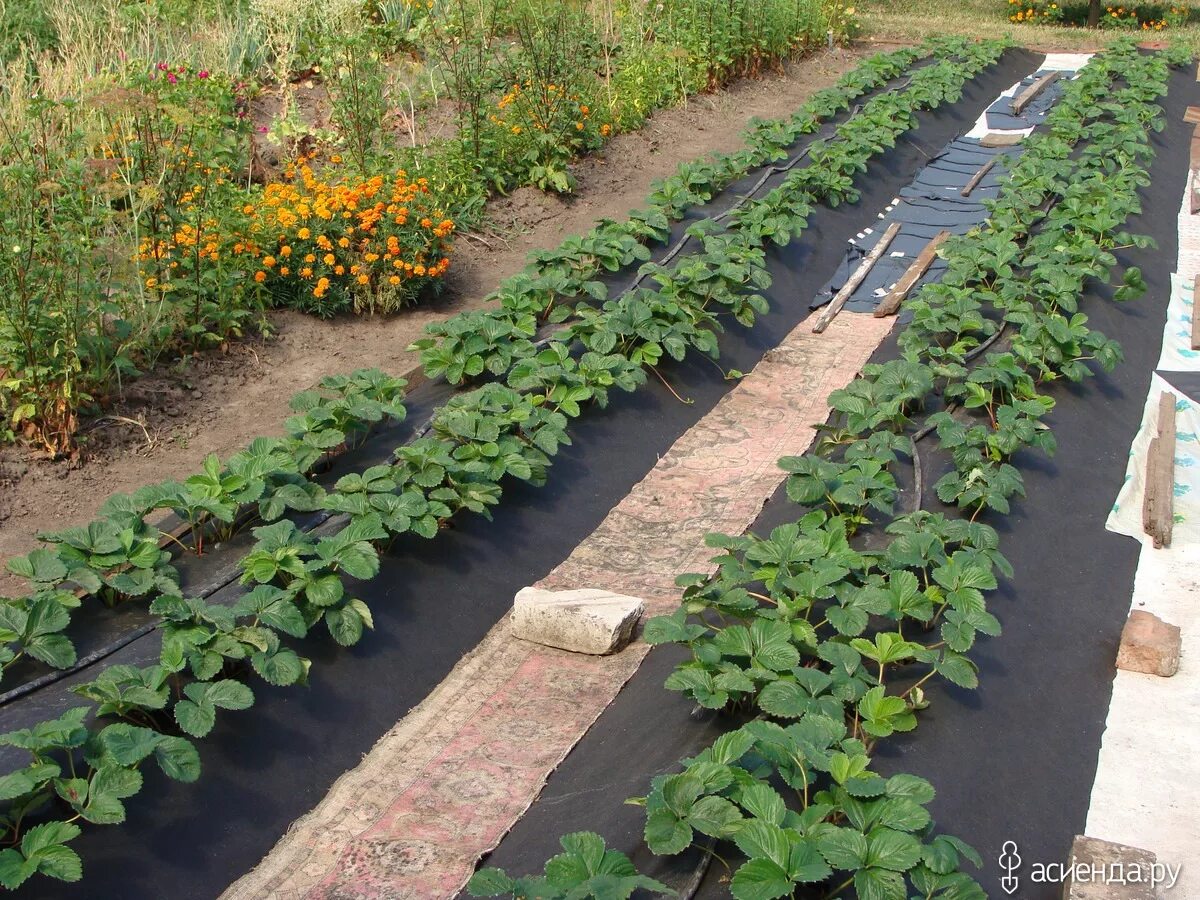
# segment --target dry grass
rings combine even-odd
[[[1040,50],[1095,50],[1123,35],[1132,34],[1140,36],[1145,33],[1119,30],[1095,30],[1062,26],[1018,25],[1008,21],[1008,4],[1003,0],[864,0],[857,6],[869,38],[882,41],[915,42],[935,34],[961,34],[984,38],[1010,36],[1021,45]],[[1182,29],[1150,33],[1146,39],[1164,40],[1173,35],[1181,36],[1193,50],[1200,51],[1200,10],[1193,10],[1193,23]]]

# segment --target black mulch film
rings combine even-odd
[[[880,214],[878,223],[851,238],[846,253],[836,272],[810,303],[814,309],[832,301],[892,224],[901,226],[881,257],[845,301],[846,310],[870,313],[933,238],[943,230],[953,234],[965,234],[985,221],[988,213],[983,201],[997,196],[1005,171],[1022,152],[1020,145],[1008,147],[984,147],[978,138],[955,135]],[[989,129],[1018,129],[1039,125],[1061,93],[1063,78],[1070,79],[1074,73],[1062,72],[1062,77],[1045,89],[1017,116],[1011,115],[1011,104],[1022,88],[1034,81],[1035,75],[1022,80],[1013,96],[996,100],[984,115]],[[940,279],[947,265],[937,257],[924,275],[924,283]],[[962,194],[984,167],[988,167],[966,196]]]
[[[148,765],[144,790],[127,803],[129,818],[120,826],[89,826],[72,845],[84,858],[84,879],[75,886],[38,878],[24,893],[44,898],[213,898],[257,863],[294,821],[320,801],[338,775],[355,766],[382,734],[422,700],[509,609],[514,593],[554,569],[683,434],[733,387],[709,361],[692,359],[662,370],[691,405],[681,404],[654,378],[634,394],[615,394],[607,410],[591,410],[573,425],[573,445],[559,452],[544,489],[509,483],[493,522],[466,516],[434,541],[402,537],[384,558],[380,575],[356,592],[373,610],[376,627],[354,648],[342,649],[323,636],[299,643],[297,650],[313,660],[309,687],[276,689],[256,681],[253,710],[222,716],[213,732],[199,744],[204,772],[194,785],[172,782]],[[688,749],[716,733],[689,726],[687,709],[659,687],[670,665],[665,654],[654,653],[636,680],[554,779],[551,790],[503,847],[515,869],[539,868],[563,831],[591,826],[631,851],[641,830],[635,810],[618,806],[619,799],[642,791],[651,771],[665,770]],[[841,260],[847,238],[862,231],[939,148],[970,126],[997,94],[1037,68],[1044,56],[1013,49],[965,88],[964,98],[949,108],[918,114],[919,128],[873,162],[859,182],[860,202],[813,212],[808,229],[793,245],[770,253],[772,309],[750,331],[736,327],[721,339],[721,366],[748,371],[808,314],[808,302]],[[87,670],[0,709],[0,731],[24,727],[78,704],[67,688],[95,676]],[[147,664],[157,657],[158,637],[150,634],[105,659],[105,664]],[[408,422],[394,431],[401,438],[446,398],[444,388],[413,393]],[[604,765],[620,770],[632,758],[646,764],[627,783],[601,780]],[[627,735],[640,729],[643,753],[627,753]],[[614,741],[604,739],[625,708],[630,716]],[[583,805],[552,798],[568,792],[584,790]],[[11,756],[0,752],[0,771],[10,767]],[[577,763],[598,751],[599,755],[581,771]],[[677,741],[667,753],[650,753]],[[721,197],[711,207],[729,206]]]
[[[1188,174],[1190,130],[1182,121],[1186,107],[1200,98],[1200,87],[1190,72],[1174,72],[1164,101],[1167,130],[1151,137],[1157,155],[1150,169],[1152,184],[1140,191],[1144,212],[1127,223],[1131,232],[1152,235],[1158,248],[1118,252],[1120,264],[1141,266],[1149,289],[1142,298],[1118,305],[1108,286],[1092,285],[1081,305],[1092,326],[1121,341],[1126,359],[1114,372],[1053,390],[1059,403],[1048,418],[1059,446],[1053,459],[1025,451],[1015,463],[1024,475],[1028,499],[1014,503],[1012,515],[997,520],[1002,549],[1017,571],[988,599],[1005,632],[997,639],[984,639],[971,654],[980,667],[980,688],[970,692],[937,680],[916,730],[880,741],[874,765],[884,776],[906,771],[929,779],[939,793],[930,808],[940,830],[964,838],[983,855],[984,868],[973,874],[991,897],[1003,897],[998,859],[1005,841],[1016,841],[1027,872],[1033,863],[1066,863],[1073,836],[1083,832],[1111,690],[1117,646],[1131,596],[1140,544],[1103,528],[1121,482],[1159,352],[1177,254],[1176,213]],[[676,858],[654,858],[642,844],[643,810],[620,801],[646,794],[652,775],[678,770],[678,760],[704,748],[728,728],[709,712],[693,716],[694,703],[661,686],[675,664],[686,657],[679,647],[652,650],[645,663],[552,777],[540,797],[486,861],[517,875],[540,871],[545,860],[559,851],[558,836],[578,830],[599,831],[612,847],[628,853],[641,871],[679,887],[687,881],[700,855],[694,849]],[[796,518],[796,509],[779,490],[751,530],[761,533]],[[714,860],[697,897],[727,897],[730,871]],[[1023,881],[1018,896],[1026,900],[1059,900],[1062,885]],[[943,472],[924,452],[924,508],[940,508],[930,487]],[[1200,391],[1200,382],[1176,373],[1162,373],[1185,393]],[[898,355],[894,334],[875,354],[874,362]]]

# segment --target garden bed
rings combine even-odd
[[[1020,451],[1012,460],[1024,473],[1025,496],[1014,499],[1010,516],[987,518],[1000,532],[1000,547],[1016,571],[1001,581],[991,608],[1005,628],[1001,637],[978,644],[971,654],[980,671],[976,690],[930,681],[918,729],[879,741],[873,767],[885,777],[905,772],[927,778],[938,791],[929,806],[939,830],[963,838],[980,852],[985,866],[974,875],[990,896],[1002,896],[998,859],[1007,840],[1016,843],[1023,858],[1021,896],[1058,898],[1062,885],[1028,883],[1029,864],[1067,861],[1073,836],[1084,833],[1120,631],[1128,611],[1138,557],[1138,545],[1105,529],[1114,491],[1124,478],[1131,435],[1136,432],[1159,345],[1177,247],[1176,222],[1161,211],[1175,209],[1187,181],[1189,134],[1182,115],[1198,94],[1191,71],[1173,73],[1162,105],[1166,131],[1150,137],[1154,155],[1147,184],[1138,191],[1142,208],[1124,226],[1153,238],[1157,246],[1115,250],[1119,268],[1138,266],[1148,282],[1145,295],[1128,303],[1113,303],[1114,288],[1091,281],[1079,300],[1091,326],[1121,341],[1125,359],[1115,370],[1054,392],[1058,403],[1045,420],[1057,437],[1057,452],[1048,460],[1038,452]],[[641,871],[679,888],[704,858],[697,847],[678,857],[654,857],[645,847],[646,812],[602,799],[644,795],[651,775],[674,770],[678,757],[693,757],[742,720],[737,714],[704,712],[688,697],[666,698],[660,684],[691,656],[675,645],[656,649],[625,690],[557,772],[537,802],[487,861],[515,873],[540,872],[544,860],[560,852],[559,835],[580,830],[599,831],[611,848],[628,853]],[[764,536],[803,513],[781,489],[749,532]],[[729,879],[743,859],[733,850],[729,868],[714,859],[696,896],[728,896]],[[944,457],[924,451],[924,509],[940,510],[933,482],[955,467]],[[877,362],[898,357],[895,337],[879,348]],[[899,506],[910,508],[912,481],[904,476]]]
[[[193,786],[164,781],[154,769],[145,773],[156,802],[129,804],[129,820],[120,828],[87,831],[88,877],[79,890],[101,893],[120,884],[122,892],[178,893],[182,879],[204,896],[248,865],[378,734],[425,694],[494,621],[517,588],[562,557],[653,462],[659,452],[729,388],[714,366],[691,361],[662,370],[695,404],[680,406],[668,389],[653,381],[635,394],[614,396],[608,410],[588,415],[573,432],[576,443],[559,454],[548,491],[509,485],[492,525],[469,517],[432,545],[405,536],[391,546],[380,577],[360,589],[371,600],[377,626],[349,653],[306,640],[302,645],[315,663],[311,688],[300,694],[260,686],[255,716],[221,721],[204,746],[207,776]],[[975,118],[985,102],[1033,65],[1029,58],[1012,54],[968,85],[962,102],[919,115],[916,137],[883,154],[860,183],[860,203],[813,211],[808,233],[784,253],[772,252],[769,263],[780,299],[751,332],[733,331],[722,338],[722,364],[747,369],[806,313],[800,298],[813,295],[842,254],[842,239],[863,229],[908,177],[929,147],[937,147]],[[69,679],[43,691],[46,698],[25,706],[39,719],[61,706]],[[221,800],[237,793],[246,799],[214,834],[212,813],[230,813]],[[138,643],[107,660],[146,663]],[[420,388],[407,400],[411,416],[420,421],[423,402]],[[307,773],[299,782],[286,759],[294,759]],[[153,847],[156,862],[141,861],[143,847]],[[372,679],[371,672],[387,671],[386,679]],[[190,851],[205,846],[203,859]],[[276,789],[267,779],[283,778]]]
[[[459,237],[446,295],[432,302],[388,316],[317,319],[291,311],[276,311],[269,316],[279,334],[268,340],[247,339],[168,367],[129,383],[108,413],[130,420],[92,419],[83,462],[40,460],[16,445],[0,446],[0,560],[29,551],[37,532],[64,528],[92,518],[106,496],[167,477],[187,477],[210,452],[225,457],[259,435],[280,433],[290,396],[325,375],[373,366],[395,373],[406,372],[419,360],[404,348],[420,336],[427,323],[480,306],[497,281],[518,272],[530,251],[555,245],[564,234],[581,233],[602,217],[621,218],[644,200],[652,182],[673,172],[678,164],[707,152],[734,150],[740,143],[739,135],[752,118],[779,118],[852,67],[871,50],[864,47],[821,52],[789,65],[786,74],[739,81],[723,91],[695,98],[685,107],[658,112],[641,130],[615,137],[598,157],[583,160],[572,167],[579,184],[573,196],[562,198],[527,187],[490,202],[483,242]],[[0,592],[18,584],[7,571],[0,573]]]

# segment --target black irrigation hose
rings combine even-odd
[[[688,880],[680,890],[677,895],[678,900],[693,900],[703,883],[715,854],[716,838],[709,837],[700,847],[701,853],[701,858],[693,870]]]
[[[914,499],[911,512],[916,512],[921,509],[923,497],[923,481],[921,459],[917,446],[917,442],[923,439],[934,430],[935,426],[931,424],[927,424],[915,433],[911,439],[911,459],[914,472]],[[1000,339],[1008,327],[1008,323],[1005,319],[996,331],[978,346],[965,355],[964,361],[969,362],[977,358]],[[958,408],[958,404],[950,404],[945,411],[951,413]]]
[[[761,176],[747,192],[737,196],[736,202],[722,213],[705,218],[709,221],[719,222],[737,211],[766,185],[768,180],[775,175],[790,171],[804,159],[821,139],[815,138],[785,164],[775,164],[765,167]],[[668,250],[657,264],[661,266],[673,260],[693,237],[685,232]],[[838,128],[853,121],[862,112],[863,103],[854,105],[850,113]],[[910,76],[883,93],[894,93],[910,86],[914,77]],[[638,287],[648,274],[642,272],[619,296]]]
[[[132,631],[127,633],[116,640],[82,657],[73,665],[66,669],[56,669],[28,682],[22,684],[0,695],[0,707],[12,702],[41,688],[57,682],[100,661],[141,637],[159,628],[163,622],[159,621],[145,623]]]

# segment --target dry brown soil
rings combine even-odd
[[[173,364],[130,383],[106,416],[86,424],[88,449],[82,461],[54,462],[33,458],[25,448],[10,446],[0,452],[0,560],[33,549],[35,533],[89,521],[107,495],[168,478],[182,478],[198,470],[206,454],[230,455],[257,436],[281,434],[289,397],[326,375],[371,366],[399,375],[418,362],[406,348],[429,322],[484,305],[483,298],[504,278],[520,271],[530,250],[555,247],[566,235],[587,231],[600,217],[621,218],[644,203],[652,182],[671,173],[680,161],[739,147],[741,132],[752,117],[775,118],[789,114],[815,91],[830,84],[876,48],[868,45],[820,53],[790,65],[784,73],[738,82],[722,92],[693,98],[686,106],[658,112],[639,132],[616,136],[600,154],[572,167],[579,184],[574,197],[560,198],[525,188],[489,204],[489,229],[477,238],[459,236],[446,294],[434,302],[387,317],[345,317],[326,322],[287,310],[271,313],[275,336],[230,344],[226,349]],[[18,589],[19,583],[10,576],[0,574],[0,591]]]

